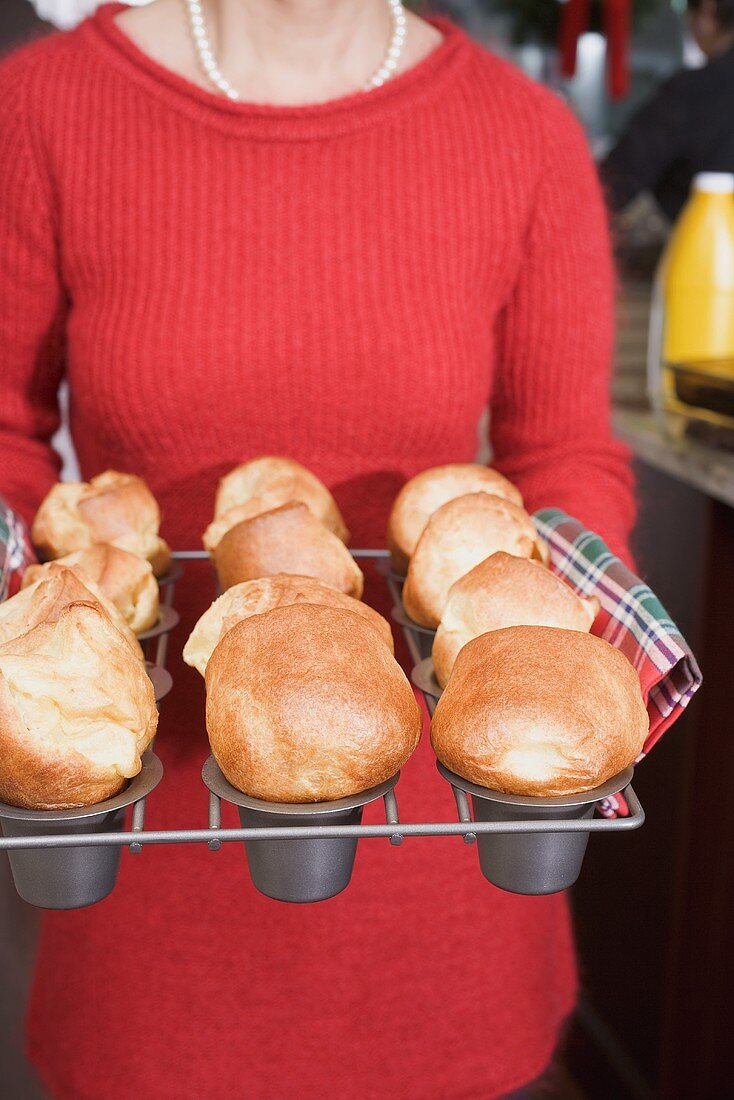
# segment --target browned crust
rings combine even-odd
[[[461,648],[475,637],[492,630],[521,625],[549,626],[586,631],[590,630],[599,608],[597,597],[581,598],[565,581],[538,562],[497,551],[452,585],[433,646],[432,655],[437,680],[442,687],[447,683],[456,657]]]
[[[431,729],[431,742],[439,760],[452,771],[471,782],[506,793],[550,797],[592,790],[631,764],[641,752],[649,727],[638,675],[622,653],[602,639],[583,632],[546,627],[520,626],[488,632],[468,643],[459,653],[450,680],[436,708]]]
[[[423,471],[406,482],[395,499],[388,519],[387,542],[394,568],[404,575],[422,533],[430,517],[437,508],[457,497],[481,491],[501,497],[522,507],[523,501],[520,492],[512,483],[496,470],[479,464],[467,463],[454,463],[428,469]]]
[[[363,591],[363,575],[343,543],[320,523],[303,503],[291,503],[241,522],[229,530],[220,541],[214,553],[214,563],[221,586],[224,590],[235,584],[281,573],[287,573],[315,577],[358,599]]]
[[[140,661],[144,659],[142,649],[135,635],[119,611],[90,578],[57,562],[49,563],[39,581],[23,588],[13,597],[0,605],[0,643],[13,638],[44,622],[57,622],[65,608],[76,601],[96,604],[122,636]]]
[[[69,667],[73,667],[74,653],[88,647],[104,655],[104,673],[96,682],[95,701],[100,691],[107,697],[111,714],[116,714],[122,697],[139,717],[136,739],[138,758],[155,736],[157,716],[153,687],[143,668],[97,604],[75,603],[65,607],[55,622],[43,622],[25,634],[0,645],[0,801],[28,809],[60,809],[94,804],[111,797],[124,788],[128,780],[112,766],[101,766],[79,751],[71,737],[66,736],[58,743],[25,726],[6,675],[8,659],[30,658],[39,653],[53,664],[54,660],[64,660],[64,676],[57,683],[69,686]],[[82,716],[86,726],[91,712],[84,699],[84,684],[81,680],[71,695],[53,694],[55,705]],[[44,680],[44,686],[62,690],[51,678]],[[100,728],[104,726],[105,712],[99,711]]]
[[[157,534],[160,523],[160,511],[154,496],[145,482],[135,475],[109,470],[87,482],[54,486],[41,504],[32,528],[33,541],[46,558],[56,559],[98,543],[112,543],[150,560],[156,575],[161,575],[168,567],[170,560],[170,548]],[[75,504],[63,504],[70,501],[70,494],[79,494]]]
[[[308,604],[295,604],[258,615],[236,624],[215,648],[207,668],[207,728],[214,755],[228,780],[237,788],[257,798],[279,802],[326,802],[360,792],[392,777],[414,751],[421,733],[421,713],[408,681],[389,650],[362,619],[350,611]]]
[[[431,628],[438,628],[451,585],[483,560],[498,551],[503,550],[520,557],[547,560],[547,551],[530,518],[523,508],[501,497],[481,492],[455,498],[437,509],[429,519],[410,562],[402,595],[403,604],[407,613],[414,621]]]
[[[270,510],[291,502],[301,502],[307,505],[315,517],[344,543],[349,541],[349,532],[335,500],[325,485],[308,469],[292,459],[281,456],[260,456],[236,467],[220,480],[215,503],[215,518],[219,519],[229,510],[240,505],[251,504],[255,513]]]
[[[32,523],[31,534],[33,543],[45,559],[53,559],[73,550],[84,548],[90,544],[91,538],[90,533],[78,513],[77,507],[78,501],[86,490],[86,483],[56,483],[50,490],[40,505]]]
[[[135,633],[140,633],[150,628],[157,620],[159,612],[159,591],[150,563],[136,555],[109,544],[97,544],[86,549],[42,565],[29,565],[24,573],[21,587],[25,588],[48,575],[54,566],[64,566],[74,571],[82,581],[91,580],[99,590],[117,609]]]
[[[316,578],[286,574],[277,575],[235,585],[218,598],[198,621],[183,650],[183,660],[204,675],[206,664],[214,648],[225,634],[237,623],[257,614],[263,614],[278,607],[307,603],[348,610],[360,616],[379,636],[393,653],[394,645],[390,624],[374,609]]]

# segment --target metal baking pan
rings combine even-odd
[[[250,872],[256,886],[270,897],[301,903],[335,895],[349,884],[358,840],[380,838],[398,846],[408,838],[457,836],[469,844],[478,843],[482,873],[501,888],[524,893],[542,893],[564,888],[578,871],[590,832],[630,831],[643,825],[645,814],[625,772],[602,788],[571,800],[520,800],[472,786],[440,768],[444,778],[452,785],[459,820],[400,822],[393,781],[347,800],[298,808],[249,799],[229,785],[211,760],[204,769],[204,779],[210,791],[208,828],[145,830],[144,823],[146,796],[159,782],[162,770],[154,754],[148,752],[144,769],[112,806],[107,803],[79,811],[35,812],[0,806],[1,846],[11,857],[37,855],[47,857],[44,864],[21,863],[16,881],[20,893],[34,904],[64,909],[93,903],[113,888],[121,846],[139,854],[149,844],[203,843],[216,852],[226,842],[245,843]],[[440,694],[430,662],[421,663],[415,632],[404,627],[408,646],[417,664],[413,679],[425,693],[431,713]],[[614,819],[592,817],[595,800],[620,789],[622,783],[631,816]],[[354,557],[377,559],[397,607],[400,596],[400,579],[390,571],[387,551],[355,550]],[[366,825],[361,823],[362,806],[382,798],[386,822]],[[221,828],[221,798],[239,807],[241,828]],[[148,666],[159,700],[171,689],[171,679],[164,669]],[[74,863],[74,852],[99,853],[100,871]],[[121,818],[113,816],[132,803],[132,828],[123,832]],[[174,553],[174,561],[207,559],[205,551]],[[179,572],[166,588],[166,604],[170,600]],[[579,839],[563,853],[559,844],[568,838]],[[504,851],[500,841],[523,841]],[[103,823],[113,814],[112,827]],[[81,880],[72,890],[74,876]]]
[[[173,681],[169,672],[164,668],[146,660],[146,672],[154,687],[155,698],[158,705],[170,692],[173,685]]]
[[[573,885],[579,877],[590,833],[582,828],[574,831],[559,831],[553,826],[560,822],[582,822],[592,820],[597,802],[630,787],[634,768],[627,769],[593,790],[563,797],[544,798],[510,795],[473,784],[456,775],[438,763],[438,770],[454,789],[470,796],[476,822],[506,823],[520,828],[504,833],[477,833],[477,846],[481,872],[490,883],[506,891],[528,895],[541,895],[562,891]],[[522,828],[523,823],[536,821],[551,825],[548,831],[533,833]],[[618,818],[608,822],[629,822],[630,818]]]
[[[178,625],[179,621],[179,614],[172,608],[162,604],[159,609],[158,617],[155,624],[145,631],[137,635],[138,640],[141,644],[157,638],[163,634],[168,633]]]
[[[122,847],[116,843],[114,834],[122,830],[126,808],[144,799],[160,782],[164,771],[159,759],[149,750],[143,755],[141,772],[131,780],[123,792],[103,802],[82,808],[48,811],[23,809],[0,803],[0,827],[5,838],[73,838],[76,845],[56,848],[45,845],[32,848],[15,848],[8,852],[13,878],[18,894],[29,904],[48,909],[64,910],[87,907],[107,897],[116,885]],[[103,846],[88,846],[84,840],[91,835],[109,838],[113,843]]]
[[[311,836],[307,839],[246,839],[245,846],[251,878],[257,889],[268,897],[284,902],[303,903],[325,900],[343,891],[349,885],[357,851],[358,837],[325,838]],[[307,804],[272,803],[255,799],[240,792],[227,781],[214,758],[210,756],[202,771],[203,782],[216,797],[237,806],[243,828],[258,830],[296,830],[321,826],[360,826],[364,806],[388,795],[397,783],[399,772],[386,782],[358,794],[335,801]]]

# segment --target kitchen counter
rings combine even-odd
[[[676,439],[666,433],[654,414],[649,410],[628,407],[616,401],[613,411],[613,426],[615,434],[631,448],[635,457],[656,469],[730,507],[734,507],[734,455],[702,442],[684,437]]]
[[[648,329],[651,295],[651,279],[625,277],[620,281],[616,306],[616,325],[617,331],[612,388],[613,410],[613,427],[616,435],[630,446],[635,457],[655,469],[729,507],[734,507],[734,455],[700,440],[668,434],[649,407],[646,386],[646,365]]]

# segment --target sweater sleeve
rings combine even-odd
[[[25,80],[28,64],[19,54],[0,65],[0,218],[0,495],[29,522],[43,497],[58,476],[60,462],[49,441],[59,424],[58,391],[62,370],[62,347],[66,304],[58,269],[57,243],[53,225],[51,190],[40,168],[39,150],[35,146],[28,127]]]
[[[545,152],[526,247],[526,254],[513,292],[499,319],[497,330],[497,365],[490,405],[490,426],[495,466],[519,486],[530,512],[549,505],[562,508],[600,535],[614,552],[629,560],[627,542],[634,517],[633,482],[627,450],[612,437],[610,425],[610,376],[613,333],[613,274],[606,215],[598,182],[582,130],[560,101],[544,101],[550,115],[545,132]]]

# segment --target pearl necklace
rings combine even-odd
[[[201,0],[185,0],[192,35],[198,59],[204,74],[215,87],[230,99],[236,101],[241,99],[240,93],[232,86],[222,74],[212,50],[203,12]],[[387,0],[392,22],[392,31],[385,56],[380,66],[362,88],[367,91],[381,86],[394,74],[405,43],[407,24],[406,16],[401,0]]]

